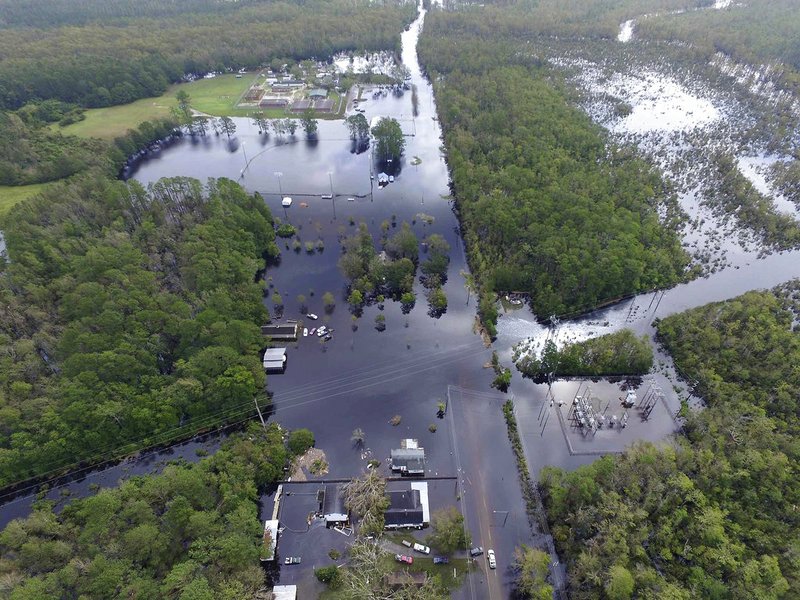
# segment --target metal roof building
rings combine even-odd
[[[424,475],[425,469],[425,454],[423,448],[401,448],[391,450],[391,467],[392,471],[398,472],[402,475]]]
[[[297,585],[279,585],[273,587],[274,600],[296,600],[297,596]]]
[[[270,348],[265,351],[263,359],[263,366],[266,371],[281,371],[284,369],[287,359],[286,352],[286,348]]]
[[[326,527],[344,525],[349,522],[349,515],[344,502],[341,485],[335,484],[326,484],[324,487],[323,505],[322,512],[326,523]]]

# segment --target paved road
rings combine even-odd
[[[459,504],[472,537],[473,545],[483,546],[484,550],[494,549],[497,555],[498,570],[490,570],[485,555],[476,560],[476,570],[469,576],[464,596],[473,600],[501,600],[512,596],[514,575],[510,567],[515,546],[534,543],[534,536],[529,526],[512,452],[508,440],[501,406],[505,398],[500,394],[466,390],[450,386],[448,394],[448,410],[453,438],[454,457],[459,476],[461,500]]]

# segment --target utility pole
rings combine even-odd
[[[254,400],[256,409],[263,428],[266,432],[266,424],[264,420],[263,416],[258,405],[258,402],[256,397]]]

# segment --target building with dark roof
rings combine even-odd
[[[388,490],[386,495],[389,501],[389,506],[384,514],[385,528],[389,529],[406,528],[422,528],[430,522],[430,512],[428,498],[428,487],[426,482],[415,482],[398,486]]]

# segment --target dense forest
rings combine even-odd
[[[89,171],[115,177],[125,163],[126,159],[155,141],[163,139],[173,133],[179,123],[170,119],[147,121],[115,140],[113,144],[96,139],[87,139],[64,135],[49,128],[49,123],[59,120],[64,113],[60,111],[46,111],[46,106],[57,101],[50,100],[42,102],[31,102],[15,113],[0,111],[0,185],[18,186],[59,180]],[[69,114],[74,114],[73,109],[69,109]]]
[[[692,11],[682,14],[665,15],[643,20],[637,24],[637,32],[645,37],[678,41],[687,41],[710,57],[714,52],[722,52],[737,60],[754,65],[782,63],[791,68],[785,71],[773,71],[770,75],[777,76],[794,90],[800,83],[800,5],[793,0],[753,0],[746,3],[736,3],[727,9]]]
[[[687,261],[676,232],[678,215],[671,210],[667,190],[656,172],[627,148],[614,147],[602,130],[570,103],[551,73],[536,59],[523,54],[510,30],[495,30],[491,40],[473,34],[473,26],[481,31],[485,24],[481,12],[431,13],[420,44],[420,57],[434,82],[454,191],[471,265],[485,294],[481,311],[485,323],[493,320],[485,298],[487,290],[528,292],[534,310],[540,317],[582,310],[629,293],[673,284],[683,276]]]
[[[732,599],[798,598],[800,557],[800,471],[798,438],[800,419],[796,389],[800,382],[796,365],[800,359],[800,339],[793,326],[800,312],[800,288],[796,283],[777,292],[753,292],[727,302],[712,304],[659,321],[658,336],[673,356],[677,367],[708,404],[708,409],[688,415],[684,431],[674,446],[635,445],[619,457],[607,457],[570,473],[548,467],[541,473],[545,499],[556,542],[568,562],[571,598]]]
[[[279,426],[272,424],[265,430],[252,423],[246,433],[233,435],[213,456],[194,464],[170,464],[159,475],[133,478],[115,488],[102,490],[93,496],[72,502],[57,515],[45,504],[26,519],[13,521],[0,533],[0,595],[11,600],[49,600],[55,598],[78,598],[155,600],[165,598],[197,600],[252,598],[264,585],[264,573],[258,561],[263,529],[258,514],[259,489],[280,478],[292,453]]]
[[[643,375],[651,370],[653,363],[653,352],[647,335],[637,337],[631,329],[623,329],[617,332],[600,336],[577,342],[565,342],[560,347],[552,339],[548,339],[541,348],[531,347],[530,342],[523,342],[514,347],[513,359],[517,367],[523,375],[536,379],[552,376],[598,376],[621,375]]]
[[[243,67],[254,68],[276,59],[327,58],[340,51],[399,49],[399,34],[415,13],[414,3],[376,4],[364,1],[316,0],[304,4],[276,2],[216,3],[209,0],[196,2],[196,10],[175,10],[174,16],[159,14],[152,2],[146,15],[121,22],[105,21],[105,3],[94,2],[83,9],[92,15],[81,25],[66,24],[45,29],[27,26],[23,19],[12,20],[0,37],[0,108],[18,108],[29,100],[54,98],[90,107],[110,106],[164,93],[169,83],[178,81],[185,75]],[[138,11],[138,3],[127,0],[116,0],[108,13]],[[42,0],[43,10],[50,5],[65,6],[65,2]],[[57,14],[52,17],[58,23],[60,18]]]
[[[109,457],[187,434],[252,410],[254,397],[264,399],[264,374],[259,357],[262,342],[259,326],[268,317],[262,302],[263,290],[254,277],[267,257],[277,256],[272,218],[260,196],[249,196],[236,184],[227,180],[210,181],[205,187],[193,179],[165,179],[144,190],[136,181],[127,184],[88,174],[68,183],[58,184],[12,211],[4,220],[9,259],[0,273],[1,316],[0,321],[0,486],[52,472],[85,460]]]

